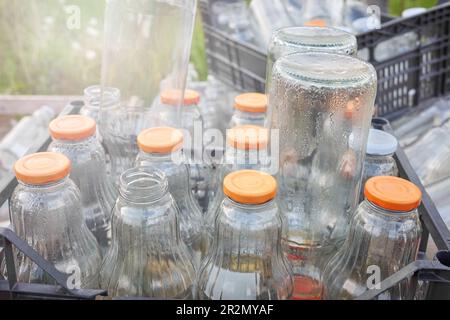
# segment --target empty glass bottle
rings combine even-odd
[[[388,133],[380,130],[370,129],[364,164],[362,182],[362,186],[365,186],[366,181],[372,177],[379,176],[398,176],[398,170],[396,162],[393,156],[397,149],[398,143],[395,137]],[[364,187],[361,187],[360,202],[364,201]]]
[[[195,273],[190,254],[181,239],[179,227],[178,210],[174,200],[169,192],[167,179],[162,172],[152,167],[140,167],[127,170],[121,177],[120,195],[114,210],[112,224],[113,235],[111,247],[103,262],[101,270],[101,285],[112,297],[146,297],[172,299],[192,299]]]
[[[19,183],[12,195],[10,202],[11,226],[17,235],[24,240],[45,259],[53,264],[61,272],[73,275],[73,282],[67,285],[77,288],[95,289],[99,287],[99,271],[101,263],[101,254],[96,240],[86,225],[82,210],[80,191],[68,176],[70,172],[70,160],[64,155],[57,153],[37,153],[25,157],[16,162],[14,170]],[[17,252],[17,277],[19,282],[30,283],[43,283],[54,284],[54,282],[48,275],[21,252]]]
[[[145,166],[149,165],[160,170],[167,176],[170,192],[174,198],[179,210],[179,220],[182,239],[191,251],[196,266],[199,266],[202,256],[202,239],[203,235],[202,224],[203,219],[201,211],[190,190],[189,185],[189,172],[182,153],[183,137],[182,133],[176,129],[165,127],[157,127],[145,130],[138,136],[138,144],[141,151],[138,156],[136,162],[136,166]]]
[[[251,170],[244,170],[231,173],[224,180],[224,192],[227,196],[223,202],[215,223],[216,231],[212,246],[200,271],[198,286],[199,299],[224,300],[231,300],[250,299],[254,300],[287,299],[292,295],[293,281],[289,265],[283,253],[281,242],[282,228],[282,219],[278,208],[274,199],[276,195],[276,180],[271,176],[262,172]]]
[[[105,153],[101,145],[96,136],[96,124],[94,120],[88,117],[77,115],[70,115],[57,118],[50,123],[49,128],[53,140],[48,149],[49,151],[56,152],[66,155],[71,161],[72,166],[71,173],[71,178],[81,191],[81,197],[84,217],[89,228],[96,238],[101,248],[103,254],[105,254],[111,240],[110,219],[116,196],[116,191],[110,179],[107,177],[105,163]]]
[[[266,117],[267,101],[267,96],[263,94],[257,93],[246,93],[240,95],[235,98],[234,106],[235,110],[230,123],[230,128],[233,128],[237,126],[247,125],[251,125],[264,126],[265,121]]]
[[[382,281],[416,259],[421,237],[421,226],[417,209],[421,201],[421,191],[412,183],[403,179],[395,177],[375,177],[368,180],[365,187],[366,199],[358,208],[352,222],[350,231],[344,244],[339,251],[330,261],[325,269],[323,278],[324,286],[324,298],[329,299],[354,299],[369,289],[374,288]],[[410,299],[414,293],[410,290],[408,281],[401,283],[381,296],[380,299]]]
[[[285,27],[274,32],[269,45],[266,76],[266,92],[270,92],[269,86],[272,74],[273,64],[280,58],[288,54],[304,52],[323,52],[356,56],[357,52],[357,40],[355,36],[342,30],[329,27]]]
[[[93,119],[98,123],[100,122],[100,108],[112,108],[117,107],[120,103],[120,90],[116,88],[103,87],[99,85],[96,85],[88,87],[84,90],[84,106],[80,109],[80,114],[89,117]]]
[[[218,211],[225,196],[223,192],[223,181],[226,176],[232,172],[247,169],[269,172],[269,166],[267,150],[268,142],[268,131],[262,127],[249,125],[235,127],[227,131],[227,147],[223,163],[218,168],[217,173],[215,190],[214,195],[209,205],[205,219],[206,229],[209,237],[212,241],[215,233],[214,226],[214,222],[217,216]]]

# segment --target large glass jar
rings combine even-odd
[[[70,115],[57,118],[50,123],[49,128],[53,141],[47,150],[63,154],[71,160],[72,167],[71,172],[71,179],[77,185],[80,190],[84,217],[89,228],[96,238],[104,254],[108,248],[111,239],[110,220],[111,214],[116,198],[116,191],[110,179],[107,177],[105,163],[105,153],[101,145],[96,136],[96,124],[93,119],[79,115]]]
[[[205,219],[206,229],[210,239],[214,237],[215,231],[214,226],[214,222],[216,218],[222,202],[225,197],[223,190],[223,181],[226,176],[232,172],[247,169],[262,171],[270,173],[270,165],[267,152],[268,142],[268,131],[262,127],[249,125],[235,127],[227,131],[227,147],[223,164],[220,165],[217,172],[215,191],[214,195],[209,205]]]
[[[269,300],[288,299],[292,293],[293,283],[291,271],[281,246],[282,220],[279,210],[274,200],[277,188],[275,179],[266,173],[250,170],[233,172],[224,179],[224,193],[228,196],[223,202],[218,216],[216,220],[216,231],[212,246],[200,271],[198,289],[199,299],[224,300],[239,300],[243,299],[260,300]]]
[[[305,52],[322,52],[349,55],[350,56],[356,56],[357,52],[357,40],[355,36],[342,30],[328,27],[285,27],[274,32],[269,45],[266,76],[266,92],[270,92],[269,87],[274,63],[280,58],[289,54]]]
[[[191,192],[189,185],[189,177],[188,166],[186,165],[182,151],[183,141],[183,136],[180,130],[166,127],[158,127],[145,130],[138,136],[138,144],[141,151],[138,156],[136,162],[136,166],[145,166],[149,165],[160,170],[167,176],[170,192],[174,198],[179,210],[179,220],[182,239],[188,247],[193,256],[196,267],[200,265],[203,251],[202,246],[203,231],[202,229],[203,217],[200,209]]]
[[[230,128],[233,128],[237,126],[247,125],[251,125],[264,126],[266,117],[267,101],[267,97],[265,94],[257,93],[247,93],[239,95],[235,99],[234,106],[235,110],[230,123]]]
[[[113,172],[118,180],[121,173],[125,170],[132,167],[138,153],[136,138],[141,131],[156,125],[152,121],[150,110],[153,103],[161,91],[172,89],[184,92],[190,52],[196,7],[196,0],[112,0],[107,2],[105,17],[105,42],[102,63],[102,87],[113,87],[120,90],[121,98],[118,108],[103,108],[106,103],[102,102],[100,116],[100,125],[102,137],[111,143],[118,155],[113,155]],[[181,124],[181,111],[182,97],[180,94],[176,108],[178,111],[176,121]]]
[[[167,180],[162,172],[151,167],[140,167],[127,170],[121,177],[120,194],[114,209],[112,230],[113,229],[112,245],[102,264],[101,275],[102,288],[108,290],[109,295],[113,297],[145,297],[169,299],[193,299],[195,273],[190,254],[181,239],[179,227],[178,212],[175,202],[168,190],[168,184]]]
[[[398,176],[398,170],[396,162],[393,156],[397,149],[398,143],[397,139],[390,134],[380,130],[374,129],[370,129],[365,158],[362,181],[362,185],[360,197],[360,201],[364,201],[364,188],[365,184],[371,177],[380,176]]]
[[[86,225],[82,210],[80,191],[68,176],[70,172],[70,161],[66,156],[56,153],[37,153],[25,157],[16,162],[14,170],[19,183],[12,195],[10,202],[11,226],[17,235],[24,240],[45,259],[51,263],[61,272],[73,275],[72,282],[67,285],[73,288],[95,289],[99,287],[99,271],[101,263],[101,254],[96,240]],[[16,255],[18,281],[25,283],[41,283],[54,284],[54,280],[22,253],[18,251]]]
[[[363,164],[368,134],[374,107],[377,81],[375,70],[371,65],[352,57],[341,55],[315,52],[293,54],[280,58],[274,66],[270,89],[268,124],[272,131],[277,129],[279,137],[279,164],[278,179],[280,187],[279,201],[282,205],[281,210],[288,224],[289,253],[292,261],[299,264],[293,268],[295,275],[301,277],[306,274],[316,281],[320,279],[320,271],[325,261],[335,253],[337,246],[343,242],[348,231],[349,221],[358,203]]]
[[[366,199],[358,208],[352,222],[349,234],[344,244],[339,251],[330,261],[325,269],[323,278],[324,288],[324,299],[354,299],[366,291],[376,287],[379,283],[416,259],[421,237],[421,226],[417,209],[421,201],[421,193],[418,187],[408,181],[395,177],[375,177],[368,180],[365,187]],[[400,283],[392,289],[382,295],[380,299],[407,299],[412,297],[414,293],[410,288],[410,283],[406,281]]]

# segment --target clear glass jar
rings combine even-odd
[[[200,299],[223,300],[270,300],[287,299],[292,295],[293,283],[291,271],[282,249],[281,238],[283,225],[281,215],[274,199],[276,194],[276,181],[272,176],[258,171],[248,170],[234,172],[224,179],[224,191],[227,197],[223,202],[215,223],[216,232],[211,248],[199,273],[198,292]]]
[[[127,169],[132,168],[139,150],[136,144],[136,138],[141,131],[154,126],[150,112],[151,107],[160,92],[169,88],[184,91],[188,66],[196,8],[196,0],[178,0],[174,1],[146,0],[135,1],[129,0],[112,0],[107,2],[105,17],[105,42],[102,61],[101,84],[103,88],[112,87],[120,90],[121,98],[118,108],[103,108],[104,102],[101,107],[101,134],[106,142],[111,142],[111,151],[108,143],[108,149],[113,155],[113,172],[117,182],[122,172]],[[180,127],[182,99],[178,99],[176,110],[178,110],[176,127]]]
[[[368,179],[377,176],[398,176],[398,169],[397,164],[393,156],[397,149],[398,143],[397,139],[390,134],[380,130],[370,129],[363,172],[361,193],[360,194],[360,202],[364,201],[364,186]]]
[[[63,154],[71,160],[71,179],[77,185],[80,190],[84,217],[89,228],[96,238],[101,248],[103,254],[105,254],[109,246],[111,238],[111,229],[110,220],[113,208],[116,198],[116,190],[106,173],[105,160],[105,153],[101,145],[96,136],[96,124],[94,120],[88,117],[77,115],[70,115],[57,118],[50,123],[49,128],[53,141],[48,148],[49,151]]]
[[[136,166],[145,166],[149,165],[160,170],[167,176],[170,192],[174,198],[179,210],[180,227],[182,239],[188,247],[193,256],[196,268],[200,265],[203,252],[202,246],[203,230],[202,231],[203,217],[201,211],[190,190],[189,183],[189,172],[181,149],[183,144],[183,135],[179,130],[166,127],[158,127],[145,130],[138,136],[138,144],[141,151],[138,156],[136,162]]]
[[[74,183],[68,178],[70,171],[70,161],[66,156],[56,153],[37,153],[25,157],[16,162],[14,170],[19,183],[12,195],[10,201],[11,226],[17,235],[24,240],[45,259],[54,265],[61,272],[73,275],[73,282],[67,283],[69,287],[76,288],[95,289],[99,287],[99,271],[101,263],[101,255],[96,239],[89,230],[83,216],[80,192]],[[56,284],[48,275],[21,252],[16,252],[18,282],[35,283]]]
[[[347,234],[350,218],[358,203],[363,163],[376,93],[376,72],[372,66],[358,59],[343,55],[316,52],[291,54],[281,58],[275,63],[270,88],[269,114],[267,123],[271,130],[279,130],[279,159],[280,167],[278,173],[280,208],[288,224],[289,253],[293,262],[299,264],[294,267],[294,273],[297,277],[312,276],[314,281],[319,280],[324,261],[332,256]],[[350,145],[350,136],[354,137]]]
[[[168,183],[164,173],[152,167],[139,167],[127,171],[121,176],[120,195],[113,212],[113,234],[111,247],[103,262],[101,272],[101,287],[107,290],[111,297],[146,297],[168,299],[192,299],[194,294],[195,271],[188,251],[180,236],[178,212],[175,202],[168,190]]]
[[[329,27],[285,27],[274,32],[269,45],[266,76],[266,84],[270,83],[274,63],[280,58],[289,54],[305,52],[322,52],[349,55],[350,56],[356,56],[358,49],[356,36],[341,30]],[[268,85],[265,92],[270,92]]]
[[[270,164],[268,160],[267,148],[268,144],[268,131],[262,127],[249,125],[244,126],[237,126],[227,131],[227,147],[224,159],[224,163],[219,166],[217,172],[216,182],[214,195],[209,204],[205,219],[206,230],[211,241],[215,234],[214,223],[222,202],[225,197],[223,190],[223,181],[227,175],[232,172],[246,169],[262,171],[268,173]]]
[[[366,199],[358,208],[352,222],[350,231],[344,244],[339,251],[330,261],[325,269],[323,278],[325,299],[352,299],[356,298],[366,291],[376,287],[379,283],[416,259],[422,231],[417,208],[421,201],[421,192],[415,185],[408,181],[395,177],[375,177],[368,180],[365,187]],[[414,294],[411,290],[409,281],[405,281],[378,297],[382,299],[410,299]]]
[[[237,126],[248,125],[264,126],[266,117],[267,101],[267,97],[265,94],[255,93],[246,93],[240,95],[235,98],[234,106],[235,110],[230,123],[230,128],[233,128]]]

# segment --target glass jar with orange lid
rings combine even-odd
[[[208,206],[208,210],[205,219],[206,226],[209,237],[212,238],[214,234],[214,222],[221,204],[225,196],[223,192],[223,180],[229,173],[240,170],[248,169],[257,170],[265,172],[269,172],[270,166],[268,154],[267,150],[268,146],[268,130],[259,126],[247,125],[237,126],[227,131],[227,146],[225,154],[224,161],[217,170],[217,174],[214,178],[215,183],[214,190],[214,195]]]
[[[189,188],[189,175],[188,170],[182,150],[183,142],[183,135],[181,131],[170,127],[158,127],[145,130],[138,136],[138,144],[140,151],[136,161],[136,166],[151,166],[157,168],[165,174],[168,180],[169,191],[174,198],[179,210],[179,216],[181,235],[183,240],[190,250],[193,255],[196,266],[199,266],[202,256],[202,242],[203,234],[202,225],[203,219],[201,211]]]
[[[104,254],[109,246],[111,235],[110,216],[116,200],[116,190],[106,172],[106,158],[104,150],[97,137],[96,132],[96,122],[91,118],[79,115],[68,115],[56,119],[51,122],[49,126],[49,130],[53,140],[48,149],[50,152],[57,152],[66,155],[71,161],[72,166],[71,177],[80,190],[84,217],[89,228],[96,238]]]
[[[325,299],[352,299],[356,298],[367,290],[374,288],[382,281],[416,259],[420,242],[422,230],[417,209],[421,202],[421,191],[417,186],[407,180],[390,176],[380,176],[369,179],[365,186],[365,201],[360,204],[353,219],[347,239],[336,255],[332,258],[325,269],[323,279]],[[411,290],[409,281],[404,281],[379,297],[381,299],[410,299],[415,294]]]
[[[18,184],[11,197],[10,202],[11,226],[17,235],[24,240],[45,259],[53,264],[61,272],[74,275],[73,282],[67,285],[77,288],[94,289],[99,287],[99,271],[101,263],[101,255],[96,239],[88,229],[83,215],[80,192],[74,182],[69,178],[71,163],[67,157],[58,153],[45,152],[29,155],[16,162],[14,169]],[[17,278],[19,282],[28,283],[41,283],[54,284],[53,280],[48,275],[21,252],[17,252]]]
[[[247,125],[251,125],[264,126],[266,117],[266,113],[268,101],[266,94],[256,93],[244,93],[236,97],[234,103],[234,113],[231,120],[229,128],[233,128],[236,126]]]
[[[198,293],[200,299],[221,300],[270,300],[287,299],[291,297],[293,286],[293,279],[289,264],[284,256],[281,243],[282,227],[282,219],[275,200],[277,189],[276,180],[269,174],[253,170],[244,170],[231,173],[224,179],[223,190],[226,197],[222,204],[215,223],[216,232],[212,242],[212,246],[201,268],[198,279]]]

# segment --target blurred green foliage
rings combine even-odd
[[[438,0],[391,0],[389,3],[389,13],[392,15],[396,16],[400,16],[403,10],[414,7],[423,7],[430,8],[434,6],[438,3]]]

